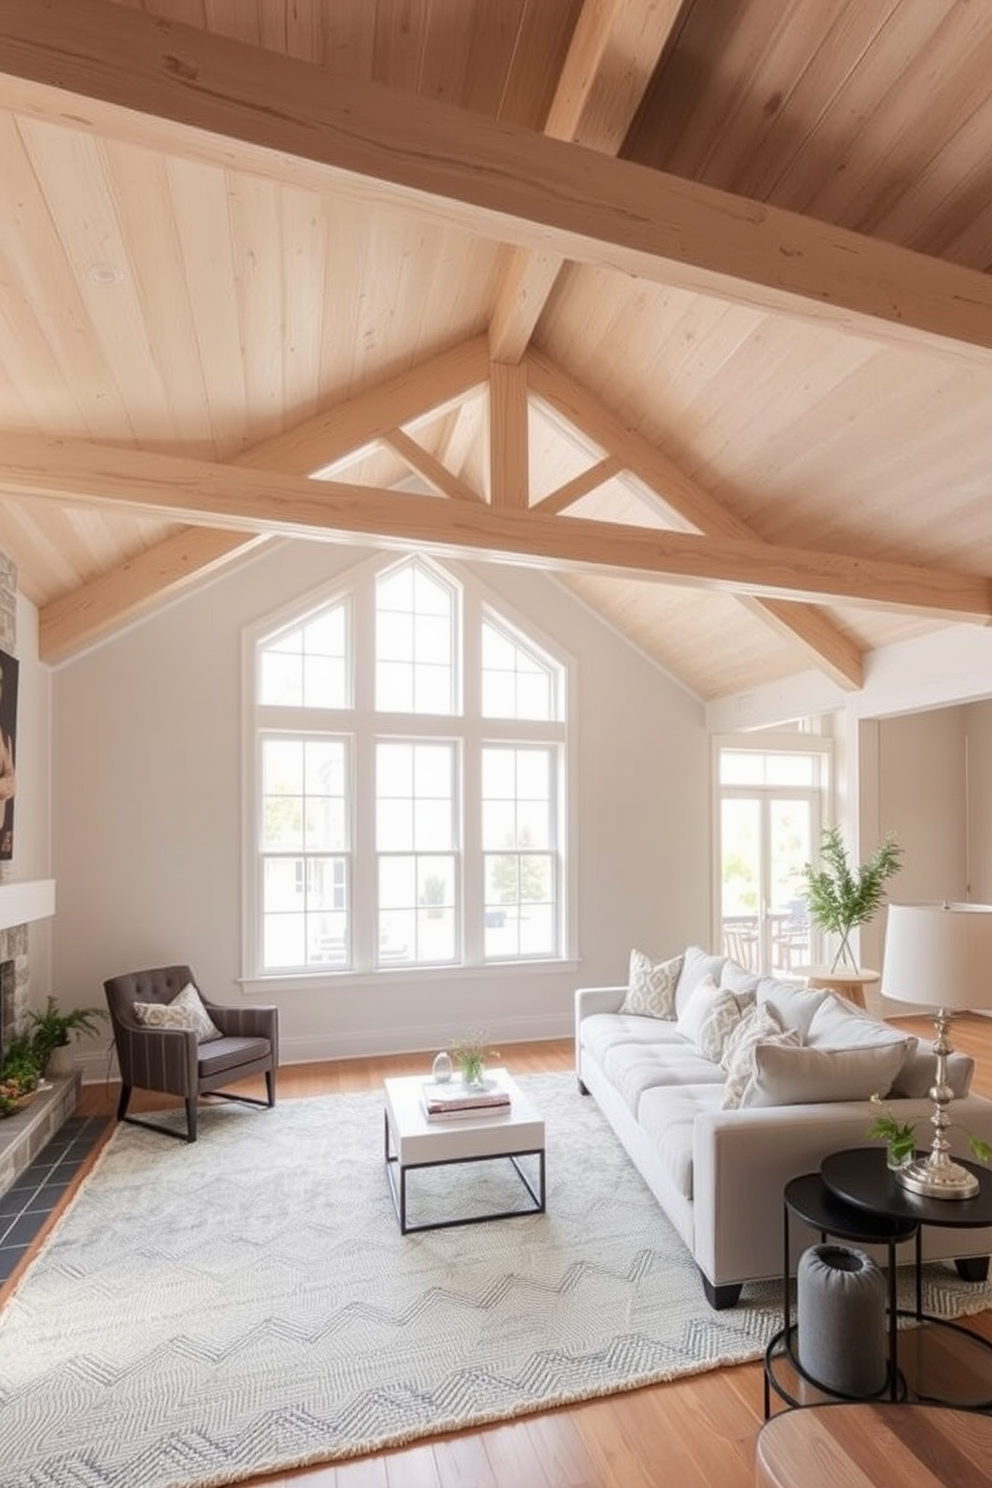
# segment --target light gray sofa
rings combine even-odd
[[[869,1145],[867,1130],[878,1111],[869,1098],[877,1091],[898,1118],[919,1122],[919,1147],[929,1148],[934,1060],[930,1047],[827,992],[748,974],[731,960],[692,947],[667,963],[671,988],[668,1006],[650,1016],[634,994],[634,971],[628,986],[581,988],[575,994],[576,1069],[581,1091],[595,1100],[695,1259],[709,1303],[716,1309],[735,1305],[745,1283],[781,1276],[783,1265],[783,1188],[791,1177],[818,1169],[823,1156],[844,1148]],[[952,1146],[957,1155],[969,1156],[968,1134],[992,1141],[992,1101],[970,1093],[973,1060],[956,1053],[950,1059]],[[962,1276],[977,1281],[986,1277],[992,1230],[930,1226],[923,1231],[923,1257],[954,1259]],[[820,1239],[793,1222],[794,1265],[802,1249]],[[626,998],[640,1013],[622,1011]]]

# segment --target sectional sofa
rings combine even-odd
[[[782,1192],[790,1177],[817,1170],[824,1155],[843,1148],[867,1145],[875,1093],[902,1119],[919,1122],[919,1146],[929,1147],[934,1060],[930,1047],[829,992],[748,973],[731,960],[693,947],[660,963],[633,951],[627,985],[581,988],[575,994],[576,1068],[581,1091],[594,1099],[692,1254],[713,1308],[733,1306],[746,1283],[781,1276],[783,1264]],[[949,1059],[953,1150],[968,1157],[968,1134],[992,1141],[992,1100],[970,1093],[973,1060],[956,1053]],[[985,1279],[992,1242],[992,1230],[943,1227],[924,1228],[923,1257],[953,1259],[968,1280]],[[818,1239],[794,1224],[795,1255]]]

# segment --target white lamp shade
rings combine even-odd
[[[957,903],[892,904],[888,906],[881,988],[882,995],[927,1007],[962,1010],[992,1007],[992,905]]]

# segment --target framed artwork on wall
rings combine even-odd
[[[18,683],[19,663],[15,657],[0,649],[0,861],[9,861],[13,854],[16,777],[15,772]]]

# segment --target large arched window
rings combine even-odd
[[[245,970],[247,978],[475,965],[565,956],[566,661],[467,581],[421,556],[364,566],[328,594],[250,637],[247,683],[252,697],[245,907]]]

